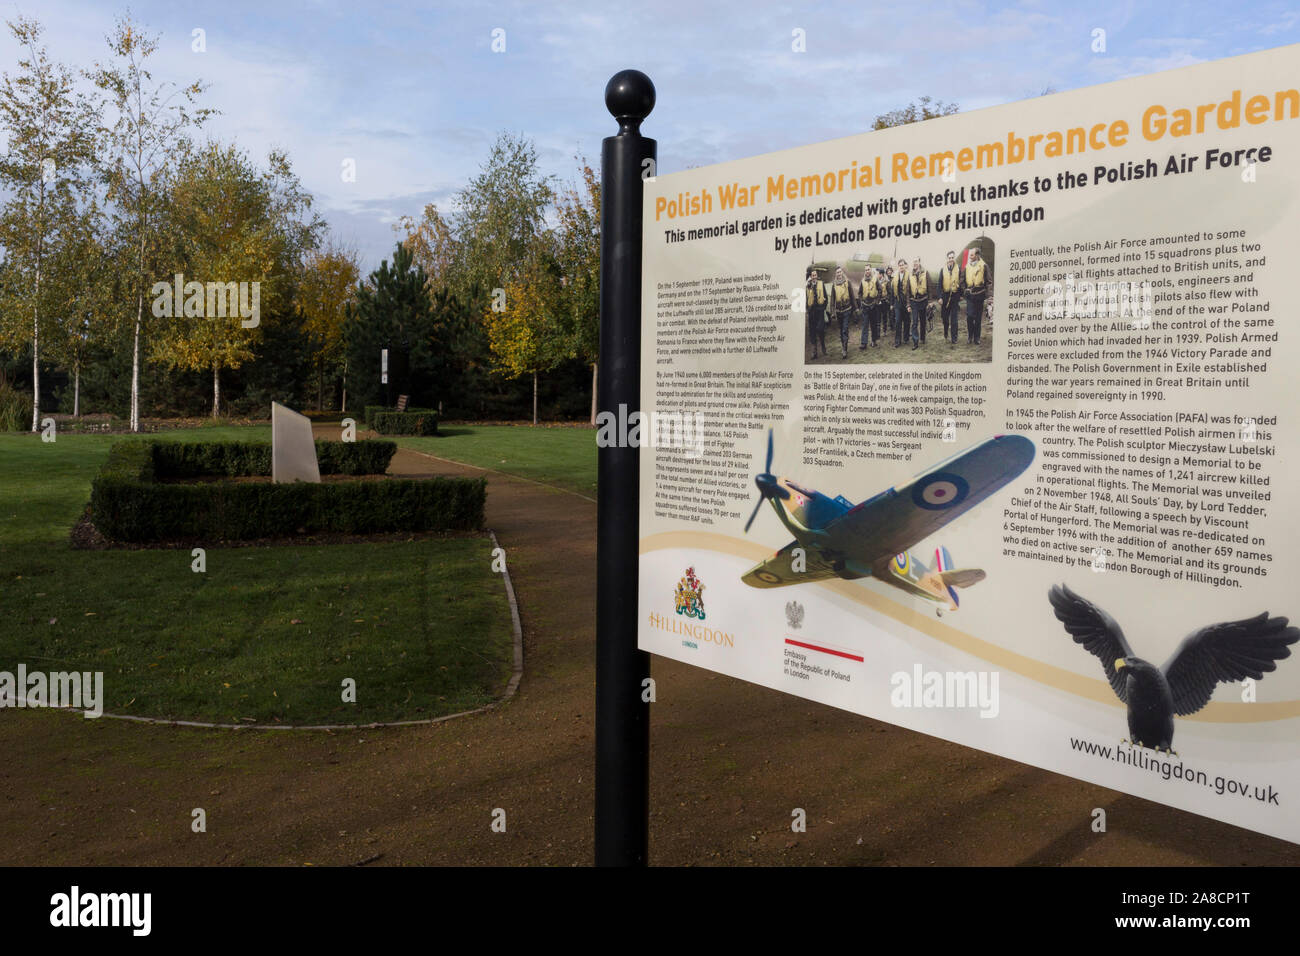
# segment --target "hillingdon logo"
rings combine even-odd
[[[648,616],[648,622],[651,627],[681,637],[681,646],[698,650],[701,643],[715,644],[721,647],[735,647],[735,634],[701,625],[692,620],[683,620],[678,617],[651,611]],[[688,567],[676,586],[674,594],[676,615],[701,621],[705,619],[703,592],[705,587],[692,567]]]
[[[676,587],[675,597],[676,613],[701,620],[706,618],[702,594],[705,587],[696,576],[693,567],[688,567]]]
[[[683,637],[682,646],[698,649],[700,642],[715,644],[722,647],[735,647],[735,636],[731,633],[651,611],[647,617],[650,627]]]

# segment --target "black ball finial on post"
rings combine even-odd
[[[649,763],[649,655],[638,649],[639,485],[639,451],[625,440],[634,427],[629,417],[640,409],[640,376],[643,178],[655,175],[656,141],[641,136],[639,126],[655,105],[654,83],[642,72],[626,69],[610,79],[605,91],[606,106],[619,123],[619,134],[603,139],[601,165],[600,334],[597,400],[598,420],[615,424],[598,432],[597,615],[596,690],[595,861],[598,866],[644,866],[647,862]],[[614,442],[599,440],[614,431]]]
[[[610,113],[620,124],[620,131],[638,131],[640,124],[653,109],[656,101],[656,91],[653,83],[647,75],[638,70],[628,69],[615,74],[608,82],[605,91],[605,104]]]

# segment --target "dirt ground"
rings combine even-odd
[[[289,864],[338,865],[587,865],[593,860],[595,503],[538,484],[490,474],[487,516],[508,556],[524,626],[525,674],[516,699],[494,711],[425,727],[337,732],[202,731],[153,726],[46,711],[0,710],[0,750],[5,756],[0,808],[0,864],[133,865]],[[659,865],[1170,865],[1297,865],[1300,847],[692,667],[656,658],[657,703],[652,707],[650,859]],[[401,451],[391,470],[409,474],[483,472]],[[791,810],[807,810],[807,833],[790,832]],[[1091,832],[1092,810],[1107,809],[1107,833]],[[206,811],[207,833],[191,832],[192,810]],[[506,833],[490,829],[496,808],[506,811]]]

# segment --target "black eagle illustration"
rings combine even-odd
[[[1211,625],[1187,635],[1161,669],[1134,655],[1116,621],[1106,612],[1063,585],[1052,587],[1048,595],[1057,616],[1076,643],[1101,660],[1108,681],[1118,698],[1127,705],[1129,734],[1134,745],[1171,752],[1175,715],[1186,716],[1197,712],[1208,703],[1218,683],[1262,678],[1264,673],[1275,671],[1277,661],[1290,657],[1289,646],[1300,640],[1300,629],[1289,627],[1287,617],[1270,617],[1267,611],[1249,619]]]

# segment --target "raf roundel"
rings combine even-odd
[[[937,472],[927,476],[916,484],[912,492],[913,502],[919,507],[929,510],[941,510],[949,508],[963,501],[969,495],[969,486],[965,479],[955,473]]]

